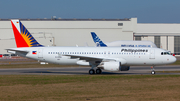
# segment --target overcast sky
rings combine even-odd
[[[50,17],[55,16],[58,18],[63,18],[68,19],[70,18],[85,19],[89,18],[94,19],[120,19],[137,17],[138,21],[138,23],[180,23],[180,0],[1,0],[0,3],[0,19],[24,18],[52,18]]]

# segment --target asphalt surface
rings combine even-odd
[[[57,67],[54,67],[50,68],[25,68],[9,69],[0,69],[0,75],[89,75],[88,72],[90,68],[91,67],[63,67],[59,68]],[[151,75],[151,70],[152,70],[150,66],[131,66],[129,71],[125,71],[111,72],[102,70],[102,75],[106,74],[107,75],[143,75]],[[167,75],[176,74],[180,75],[180,73],[163,73],[166,71],[180,71],[180,66],[157,66],[155,67],[156,75],[163,74]],[[165,71],[161,73],[159,73],[157,72],[160,71]]]

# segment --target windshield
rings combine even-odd
[[[171,55],[171,53],[169,52],[161,52],[161,55]]]

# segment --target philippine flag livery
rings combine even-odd
[[[32,51],[32,54],[37,54],[37,51]]]
[[[30,33],[20,21],[21,20],[11,20],[12,27],[13,29],[14,35],[16,42],[17,48],[24,47],[41,47],[44,45],[39,44]]]

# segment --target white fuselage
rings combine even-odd
[[[148,48],[146,47],[142,48],[122,47],[30,47],[26,48],[13,48],[10,50],[17,50],[16,53],[18,55],[37,60],[53,63],[57,64],[68,65],[79,65],[83,64],[83,57],[84,59],[85,60],[93,61],[94,58],[101,59],[104,61],[108,60],[112,61],[112,60],[116,61],[121,62],[121,65],[129,66],[136,65],[149,65],[151,66],[168,64],[172,63],[176,61],[176,59],[174,56],[170,55],[164,55],[160,54],[163,52],[167,52],[168,51],[158,48]],[[86,65],[90,65],[85,61],[84,60],[84,64]],[[77,58],[72,58],[72,56],[74,56]],[[33,52],[36,52],[34,55]],[[25,51],[27,52],[22,52]],[[80,59],[81,57],[81,61]]]

